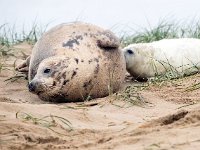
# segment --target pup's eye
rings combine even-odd
[[[44,70],[45,75],[46,74],[50,73],[51,69],[47,68]]]
[[[128,48],[127,53],[132,54],[133,54],[135,53],[131,50],[129,49]]]

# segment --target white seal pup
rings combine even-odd
[[[181,38],[179,39],[165,39],[158,41],[157,41],[150,43],[143,43],[133,44],[129,45],[122,50],[124,54],[126,62],[126,68],[129,73],[134,77],[140,79],[144,78],[145,79],[159,75],[165,74],[166,72],[171,71],[181,75],[186,74],[195,73],[193,72],[198,72],[200,68],[200,39],[188,38]]]
[[[37,95],[43,100],[55,102],[72,102],[83,101],[89,98],[97,98],[107,96],[110,92],[114,92],[118,91],[125,77],[126,68],[125,67],[125,60],[122,52],[119,47],[120,43],[118,39],[111,31],[103,29],[94,25],[78,22],[58,25],[43,35],[39,41],[35,45],[32,51],[31,57],[24,64],[20,65],[18,69],[22,71],[29,63],[28,81],[29,79],[29,90]]]

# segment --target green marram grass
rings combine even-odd
[[[46,30],[48,26],[49,25],[43,26],[41,26],[36,23],[33,23],[30,28],[29,30],[25,30],[24,26],[21,30],[18,29],[17,31],[17,27],[14,23],[14,25],[10,25],[6,23],[1,25],[0,26],[0,73],[4,67],[4,58],[6,58],[6,56],[13,56],[13,50],[14,52],[15,48],[13,48],[13,45],[21,43],[26,42],[29,44],[30,44],[34,45],[41,36]]]
[[[185,25],[181,25],[177,23],[170,23],[166,21],[161,21],[158,25],[153,28],[149,27],[150,28],[142,28],[137,30],[140,30],[135,32],[131,35],[123,35],[121,38],[121,43],[123,47],[133,43],[147,43],[160,40],[162,39],[179,38],[200,38],[200,22],[190,23]]]
[[[123,34],[122,32],[121,40],[122,46],[126,46],[132,43],[146,43],[154,41],[157,41],[166,38],[180,38],[184,37],[193,38],[200,38],[200,22],[196,21],[191,22],[186,24],[186,23],[181,24],[177,22],[174,22],[163,20],[155,26],[155,27],[152,28],[151,26],[143,28],[142,27],[140,28],[131,35]],[[41,36],[46,30],[49,25],[50,24],[48,24],[44,26],[40,25],[35,22],[31,25],[31,26],[29,30],[25,30],[24,26],[21,30],[17,29],[17,25],[11,25],[7,23],[0,25],[0,45],[3,46],[12,46],[13,44],[17,44],[23,42],[27,42],[31,44],[34,44]]]
[[[48,25],[47,25],[44,27],[37,25],[39,24],[33,23],[31,27],[27,32],[24,28],[24,27],[20,30],[17,31],[17,29],[16,25],[12,25],[6,24],[0,25],[0,45],[3,46],[9,47],[13,45],[14,44],[16,44],[24,42],[28,42],[30,44],[35,44],[37,41],[46,30],[46,29]]]
[[[152,28],[151,26],[134,31],[132,35],[128,35],[124,33],[120,38],[122,47],[124,47],[130,44],[135,43],[146,43],[156,41],[163,39],[176,38],[200,38],[200,23],[199,21],[195,21],[187,23],[183,23],[167,21],[168,20],[162,20],[158,25]],[[23,42],[27,42],[30,44],[35,44],[37,41],[46,30],[48,26],[47,24],[44,28],[40,26],[36,23],[33,23],[32,26],[29,31],[25,31],[24,27],[19,33],[19,30],[16,30],[16,25],[12,25],[6,24],[0,25],[0,54],[1,54],[0,58],[1,58],[5,55],[10,54],[10,51],[13,50],[12,47],[14,44],[18,44]],[[185,75],[181,75],[181,77],[176,71],[172,71],[175,69],[171,69],[170,71],[165,74],[160,76],[156,76],[152,81],[151,79],[151,83],[157,83],[162,82],[167,80],[168,81],[182,77],[186,76]],[[127,101],[133,103],[134,99],[139,100],[140,98],[137,94],[132,96],[130,94],[135,92],[136,94],[138,90],[135,90],[135,87],[127,87],[123,93],[118,95],[118,96]],[[199,88],[199,83],[192,88],[192,90],[195,89]],[[3,66],[3,62],[0,62],[0,71],[2,70]],[[142,104],[137,102],[136,101],[137,105],[141,105]]]

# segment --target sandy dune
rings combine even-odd
[[[198,149],[200,145],[200,89],[189,91],[185,90],[192,87],[192,85],[200,83],[200,75],[194,75],[186,78],[165,82],[155,84],[151,84],[141,91],[137,91],[139,95],[145,103],[141,106],[133,105],[123,100],[118,100],[117,96],[110,96],[105,98],[97,99],[83,103],[71,103],[53,104],[42,101],[35,95],[28,92],[27,85],[27,81],[23,78],[13,82],[5,80],[15,75],[14,66],[14,62],[19,63],[23,57],[21,51],[26,54],[30,54],[31,46],[27,44],[16,45],[13,52],[14,56],[5,56],[0,60],[3,64],[3,69],[0,74],[0,149],[48,149],[135,149],[139,150],[174,149]],[[127,79],[123,86],[131,85],[133,86],[137,84]]]

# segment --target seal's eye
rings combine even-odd
[[[46,74],[50,73],[51,69],[47,68],[45,69],[44,70],[45,75]]]
[[[135,53],[131,50],[129,49],[128,48],[127,53],[132,54],[133,54]]]

